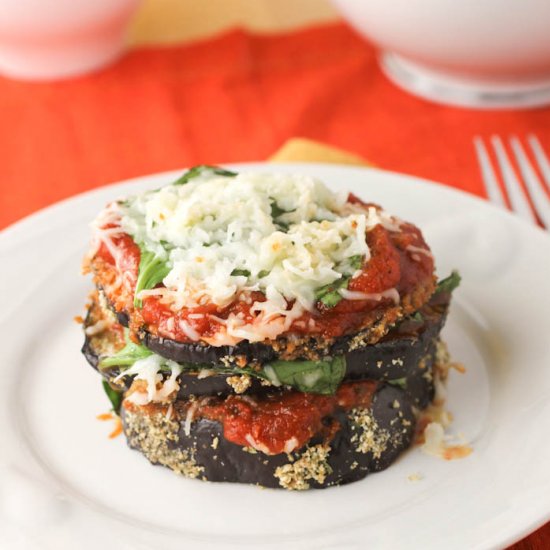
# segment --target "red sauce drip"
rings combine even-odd
[[[296,449],[301,447],[315,435],[324,430],[323,419],[332,414],[338,409],[349,410],[355,407],[369,407],[377,385],[376,381],[351,382],[341,385],[334,397],[297,392],[286,392],[269,396],[263,399],[245,398],[238,396],[231,396],[222,401],[201,405],[196,415],[220,422],[223,426],[225,439],[238,445],[256,447],[269,454],[285,453],[285,446],[289,440],[296,439],[292,446]]]
[[[119,235],[111,237],[112,244],[120,253],[118,256],[118,264],[115,260],[108,247],[102,241],[95,255],[107,263],[116,267],[119,272],[127,275],[133,283],[135,289],[137,278],[141,253],[139,248],[130,235],[122,233]],[[109,228],[108,225],[105,229]]]
[[[429,253],[429,249],[419,229],[411,224],[406,224],[401,227],[401,232],[392,234],[392,241],[399,253],[400,269],[401,277],[397,287],[400,293],[404,293],[411,292],[420,281],[432,276],[434,265],[433,257],[429,254],[408,251],[407,247],[411,246],[426,249]]]
[[[348,288],[350,290],[368,293],[380,293],[390,288],[395,288],[399,283],[401,275],[400,255],[393,242],[388,231],[378,225],[366,234],[366,241],[371,252],[371,257],[364,267],[361,274],[350,281]]]

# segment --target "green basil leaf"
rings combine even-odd
[[[115,390],[110,386],[106,380],[102,381],[103,388],[112,406],[113,411],[117,414],[119,414],[123,398],[123,393]]]
[[[353,273],[349,274],[345,274],[339,279],[335,281],[317,289],[315,293],[315,298],[327,307],[331,308],[337,305],[343,298],[340,293],[339,290],[348,288],[351,277]],[[363,255],[355,255],[348,258],[349,265],[354,271],[361,268],[364,257]]]
[[[150,289],[154,287],[163,280],[170,271],[170,269],[165,260],[160,258],[153,252],[146,250],[143,245],[139,245],[141,253],[137,280],[134,298],[134,306],[142,308],[142,301],[137,298],[137,294],[142,290]]]
[[[171,243],[165,240],[160,240],[159,242],[162,247],[166,250],[170,250],[174,248],[174,245]],[[203,246],[207,246],[205,245],[203,244]]]
[[[295,209],[287,211],[282,209],[274,200],[271,204],[271,216],[274,222],[282,231],[286,232],[289,228],[289,224],[285,222],[277,219],[282,215],[288,213],[294,212]]]
[[[287,211],[283,209],[274,201],[271,204],[271,217],[275,220],[280,216],[287,213],[293,212],[296,210],[293,210]]]
[[[278,206],[277,202],[272,202],[271,205],[271,216],[274,220],[286,212],[284,210]]]
[[[288,385],[302,392],[322,394],[334,394],[344,377],[346,370],[346,365],[344,356],[337,356],[331,359],[316,361],[275,361],[265,365],[272,368],[277,380],[282,384]],[[273,383],[273,377],[268,376]]]
[[[436,293],[441,292],[446,292],[450,293],[458,287],[461,281],[461,277],[457,271],[453,270],[451,274],[437,283]]]
[[[248,277],[251,275],[250,271],[243,269],[235,269],[231,272],[231,276],[241,276]]]
[[[356,270],[360,269],[362,266],[364,256],[362,255],[356,255],[349,258],[349,262],[352,268]]]
[[[347,288],[350,280],[351,276],[343,276],[343,277],[335,281],[317,289],[315,293],[315,299],[321,302],[327,307],[331,308],[335,306],[343,299],[339,292],[340,289]]]
[[[179,178],[173,182],[173,185],[182,185],[187,183],[191,180],[196,178],[200,176],[211,175],[216,175],[220,176],[233,177],[237,176],[237,173],[227,170],[217,166],[209,165],[200,165],[193,167],[187,171]]]
[[[308,393],[327,394],[334,394],[345,376],[346,364],[343,356],[337,356],[333,358],[319,361],[276,361],[266,365],[260,370],[246,366],[240,367],[233,365],[229,367],[216,365],[189,363],[179,363],[186,373],[198,372],[204,369],[212,371],[214,375],[226,374],[231,375],[246,375],[271,382],[274,386],[287,385],[299,391]],[[137,344],[128,340],[126,346],[115,355],[102,359],[99,364],[100,371],[113,367],[119,367],[123,372],[137,361],[149,357],[153,353],[143,345]],[[171,368],[167,364],[160,369],[162,373],[171,374]]]
[[[127,337],[126,338],[126,346],[112,356],[106,357],[100,360],[98,366],[101,371],[112,367],[130,367],[137,361],[146,358],[154,353],[141,344],[136,344]]]

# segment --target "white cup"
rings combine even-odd
[[[381,48],[381,66],[390,79],[406,90],[434,101],[481,108],[530,107],[550,103],[550,0],[331,0],[351,25]]]
[[[0,73],[16,79],[45,80],[71,77],[98,69],[117,58],[124,51],[127,26],[140,0],[0,0]]]

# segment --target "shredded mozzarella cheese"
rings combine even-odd
[[[276,338],[306,311],[314,311],[317,289],[346,277],[355,277],[361,272],[353,267],[359,256],[364,264],[370,260],[370,251],[364,234],[379,224],[391,231],[399,231],[402,222],[376,206],[347,203],[347,194],[333,192],[315,178],[298,175],[243,173],[236,176],[205,175],[181,185],[170,185],[110,204],[94,223],[97,238],[106,245],[119,265],[118,253],[111,240],[112,236],[122,232],[130,234],[140,245],[153,252],[168,265],[169,271],[163,281],[164,286],[140,291],[137,297],[157,296],[174,311],[214,304],[220,311],[241,297],[248,301],[250,292],[261,291],[267,299],[251,304],[251,313],[256,316],[251,323],[234,314],[225,320],[209,315],[222,326],[208,342],[212,345],[233,345],[243,339],[254,341]],[[395,289],[389,289],[379,295],[354,292],[343,289],[340,295],[349,300],[378,300],[387,296],[399,303],[399,295]],[[178,320],[179,328],[191,341],[199,341],[200,335],[188,321]],[[161,328],[164,336],[171,337],[175,328],[172,321]],[[126,287],[136,282],[126,276],[122,279]]]
[[[285,441],[284,450],[284,452],[288,454],[289,453],[295,450],[298,446],[298,440],[294,437],[291,438]]]
[[[340,289],[339,292],[344,299],[351,300],[368,300],[379,301],[384,298],[389,298],[393,300],[396,305],[400,303],[400,297],[398,292],[396,288],[391,288],[379,293],[367,293],[355,291],[350,291],[346,289]]]
[[[143,405],[153,402],[165,402],[173,392],[179,391],[179,384],[177,380],[182,371],[182,367],[173,361],[167,360],[156,354],[153,354],[145,358],[138,360],[129,368],[120,373],[115,379],[116,382],[125,376],[135,375],[135,380],[144,380],[146,383],[146,392],[136,391],[130,394],[128,400],[137,405]],[[163,381],[160,371],[163,366],[169,367],[171,372],[170,377]]]
[[[412,253],[417,253],[422,254],[428,257],[429,258],[434,259],[433,255],[428,249],[411,245],[406,246],[406,250]]]
[[[262,452],[265,454],[272,454],[267,446],[261,443],[257,442],[251,434],[245,434],[245,439],[252,449]]]
[[[94,336],[103,332],[110,327],[112,323],[108,321],[101,319],[94,324],[86,327],[84,332],[88,336]]]
[[[194,416],[200,404],[196,401],[194,401],[189,408],[187,412],[185,421],[184,426],[184,432],[186,436],[189,436],[190,434],[191,429],[191,425],[194,419]]]

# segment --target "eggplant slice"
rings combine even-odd
[[[343,381],[371,379],[385,381],[400,385],[416,407],[423,408],[428,405],[433,397],[434,389],[432,377],[435,354],[440,331],[444,323],[447,307],[434,311],[429,311],[425,308],[422,321],[409,321],[392,330],[382,341],[344,354],[346,365],[346,371]],[[114,380],[121,371],[117,368],[102,371],[97,368],[101,358],[112,354],[125,345],[121,327],[115,330],[108,324],[117,322],[113,314],[94,300],[89,309],[84,323],[86,336],[82,351],[90,365],[100,372],[104,378],[121,391],[127,391],[131,383],[129,377],[123,378],[115,383]],[[178,377],[179,387],[177,398],[185,398],[190,396],[223,395],[234,393],[262,394],[273,388],[266,381],[250,376],[243,379],[243,388],[237,391],[239,373],[216,373],[216,366],[210,366],[207,373],[202,365],[194,372],[185,371]],[[107,327],[98,332],[93,329],[107,317]],[[228,368],[218,363],[218,367]]]
[[[184,414],[179,413],[181,401],[174,402],[170,410],[164,406],[151,407],[123,404],[121,415],[124,430],[129,446],[143,453],[151,463],[165,466],[182,475],[203,480],[248,483],[266,487],[299,490],[328,487],[357,481],[374,472],[384,470],[412,443],[416,421],[411,402],[401,389],[383,383],[375,390],[370,408],[356,408],[347,412],[339,410],[324,419],[324,423],[337,422],[340,427],[330,441],[324,441],[321,436],[315,436],[304,446],[295,452],[270,455],[234,444],[224,438],[222,424],[201,417],[188,424]]]
[[[291,336],[281,337],[269,343],[240,341],[236,346],[212,346],[202,342],[183,342],[155,335],[144,329],[140,330],[137,335],[140,341],[148,348],[159,355],[179,363],[196,363],[217,365],[221,362],[228,363],[237,360],[264,363],[278,359],[289,360],[317,360],[327,356],[340,354],[364,348],[369,348],[380,340],[395,337],[395,327],[381,326],[387,322],[380,318],[378,329],[376,321],[367,331],[335,338],[329,346],[323,337]],[[435,293],[431,298],[419,311],[428,313],[428,321],[420,324],[419,332],[424,331],[423,324],[428,326],[441,320],[441,329],[446,317],[451,298],[451,292],[444,293]],[[128,313],[117,311],[108,301],[101,289],[99,289],[103,299],[114,312],[119,323],[126,327],[130,324]],[[372,335],[378,333],[382,335],[372,343]],[[411,317],[399,320],[406,323]],[[290,353],[288,349],[297,350]]]

